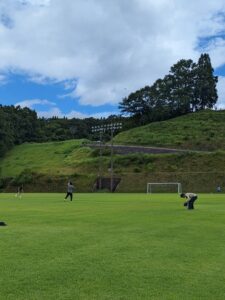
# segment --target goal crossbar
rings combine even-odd
[[[177,182],[156,182],[158,183],[154,182],[149,182],[151,183],[147,183],[147,193],[152,193],[152,186],[155,185],[159,185],[157,186],[162,185],[173,185],[177,186],[177,193],[182,193],[182,187],[181,183]]]

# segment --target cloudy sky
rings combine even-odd
[[[36,110],[39,116],[49,117],[54,115],[72,117],[107,116],[118,112],[118,104],[124,96],[146,85],[151,85],[157,78],[162,77],[168,72],[170,67],[180,59],[192,59],[196,61],[202,52],[209,52],[215,72],[219,77],[218,91],[219,95],[218,107],[225,107],[225,0],[62,0],[0,0],[0,103],[4,105],[14,104],[29,107]]]

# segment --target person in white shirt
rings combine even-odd
[[[194,203],[198,198],[197,194],[191,193],[184,193],[180,194],[181,199],[182,198],[184,198],[187,200],[184,202],[184,206],[186,206],[188,210],[189,209],[194,209]]]
[[[71,181],[69,181],[67,187],[67,193],[65,197],[65,201],[69,195],[70,197],[71,202],[73,199],[73,192],[75,188],[74,187]]]
[[[221,191],[221,187],[219,186],[217,186],[216,190],[219,194]]]

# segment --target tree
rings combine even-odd
[[[153,99],[151,94],[152,92],[152,88],[148,86],[145,87],[137,91],[133,93],[132,93],[127,97],[122,100],[123,101],[119,103],[119,108],[123,114],[124,113],[125,113],[133,117],[135,121],[139,120],[141,124],[141,120],[145,117],[150,115],[151,113],[151,109],[153,105],[152,101]]]
[[[164,78],[156,80],[152,86],[148,86],[133,93],[132,93],[119,104],[119,107],[123,113],[127,113],[135,119],[137,123],[149,122],[169,119],[169,118],[181,115],[197,110],[207,108],[212,108],[215,104],[218,98],[216,89],[217,77],[213,75],[213,69],[211,65],[210,59],[208,54],[202,54],[197,64],[190,59],[186,60],[182,59],[172,66],[168,75],[164,76]]]
[[[199,59],[194,72],[195,74],[195,82],[194,101],[193,105],[195,109],[196,110],[208,108],[212,108],[216,103],[218,99],[216,85],[218,81],[218,77],[213,74],[214,73],[214,69],[212,68],[211,61],[209,55],[205,53],[206,54],[201,54],[200,58]]]
[[[131,115],[138,115],[140,116],[145,113],[145,112],[148,108],[149,95],[149,91],[150,87],[148,86],[145,87],[137,91],[133,93],[132,93],[127,97],[122,100],[123,101],[119,103],[119,108],[123,113],[127,113]]]
[[[196,64],[190,59],[186,60],[182,59],[172,66],[170,70],[170,75],[165,77],[169,77],[170,83],[171,81],[169,92],[168,90],[169,96],[171,109],[174,111],[173,115],[180,115],[188,113],[192,110],[192,105],[194,94],[193,96],[194,86],[194,77],[193,70]]]

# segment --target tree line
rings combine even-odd
[[[37,142],[60,141],[76,138],[77,139],[86,138],[92,140],[99,140],[99,133],[95,132],[94,134],[91,127],[103,124],[107,124],[113,122],[121,122],[124,124],[129,124],[129,120],[120,116],[115,116],[113,115],[106,118],[97,119],[93,118],[79,119],[75,118],[71,119],[54,117],[48,119],[38,118],[36,112],[28,108],[22,108],[19,106],[4,106],[0,105],[0,158],[10,149],[15,145],[19,145],[26,142]],[[104,135],[105,140],[110,139],[110,133]],[[128,125],[124,125],[126,130]]]
[[[0,156],[2,156],[11,148],[16,144],[20,144],[24,142],[28,142],[36,140],[38,133],[38,122],[36,113],[27,108],[23,109],[19,107],[9,106],[0,106]]]
[[[126,114],[133,118],[136,125],[140,125],[155,121],[165,120],[171,118],[192,112],[207,108],[212,108],[216,103],[218,98],[216,86],[219,77],[214,76],[214,71],[212,67],[210,58],[208,54],[202,54],[196,63],[190,59],[186,60],[182,59],[175,64],[170,69],[169,74],[165,75],[163,79],[157,79],[152,86],[147,86],[130,94],[130,95],[122,100],[119,105],[121,112]]]

